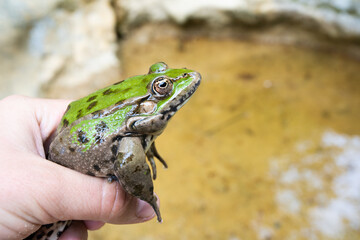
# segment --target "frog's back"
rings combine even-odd
[[[150,81],[151,77],[147,75],[139,75],[122,81],[114,84],[105,88],[99,90],[87,96],[75,101],[70,103],[63,117],[61,122],[60,127],[65,127],[72,124],[75,121],[85,116],[98,111],[109,108],[109,107],[117,104],[121,104],[122,101],[138,96],[143,95],[147,92],[147,82]]]

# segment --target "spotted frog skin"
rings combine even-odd
[[[163,131],[171,118],[187,101],[199,86],[201,78],[199,73],[188,69],[169,69],[165,63],[161,62],[151,65],[148,74],[132,77],[100,90],[69,104],[58,128],[56,136],[50,146],[48,159],[56,163],[88,175],[107,178],[110,182],[114,180],[119,181],[126,192],[149,203],[155,211],[158,222],[162,221],[156,197],[153,191],[153,182],[156,178],[156,172],[155,157],[167,168],[166,163],[157,152],[154,141]],[[50,235],[43,226],[43,235]],[[70,225],[68,221],[62,224]],[[35,232],[32,237],[38,237]],[[145,160],[149,161],[150,167]]]

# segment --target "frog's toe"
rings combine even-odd
[[[156,164],[154,158],[153,152],[150,149],[146,154],[146,156],[150,164],[152,170],[153,180],[155,180],[157,176]]]
[[[162,223],[162,219],[158,204],[157,203],[157,198],[155,195],[152,200],[149,202],[147,202],[151,205],[155,212],[157,216],[157,221],[160,223]]]
[[[150,156],[148,156],[148,159],[150,163],[153,175],[153,180],[155,180],[157,176],[156,164],[155,163],[154,157]]]
[[[118,180],[116,176],[112,175],[111,175],[107,177],[107,181],[110,183],[114,182],[112,181],[117,181]]]
[[[153,156],[155,157],[163,164],[164,168],[168,168],[168,166],[165,160],[162,158],[157,150],[156,145],[155,147],[155,143],[154,141],[149,150],[151,151]]]

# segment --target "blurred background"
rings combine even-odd
[[[191,100],[173,119],[157,142],[158,149],[170,166],[167,170],[160,168],[154,189],[161,200],[161,210],[164,221],[161,225],[154,220],[143,224],[118,226],[108,225],[99,231],[91,232],[90,239],[182,239],[217,239],[236,240],[309,239],[314,240],[331,239],[360,240],[360,0],[354,0],[82,0],[0,0],[0,97],[16,94],[39,97],[76,99],[130,76],[147,73],[149,65],[164,60],[172,69],[185,67],[199,71],[203,77],[202,84]]]

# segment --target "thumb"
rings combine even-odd
[[[33,190],[32,198],[37,202],[41,210],[36,212],[39,220],[38,224],[44,224],[55,221],[72,219],[77,220],[92,220],[101,221],[118,224],[138,223],[148,220],[154,217],[154,212],[151,206],[145,202],[129,195],[123,189],[116,181],[109,183],[106,179],[93,177],[85,175],[43,159],[37,161],[36,171],[42,170],[36,174],[36,180],[32,182],[33,186],[41,186],[41,188],[37,188]]]

